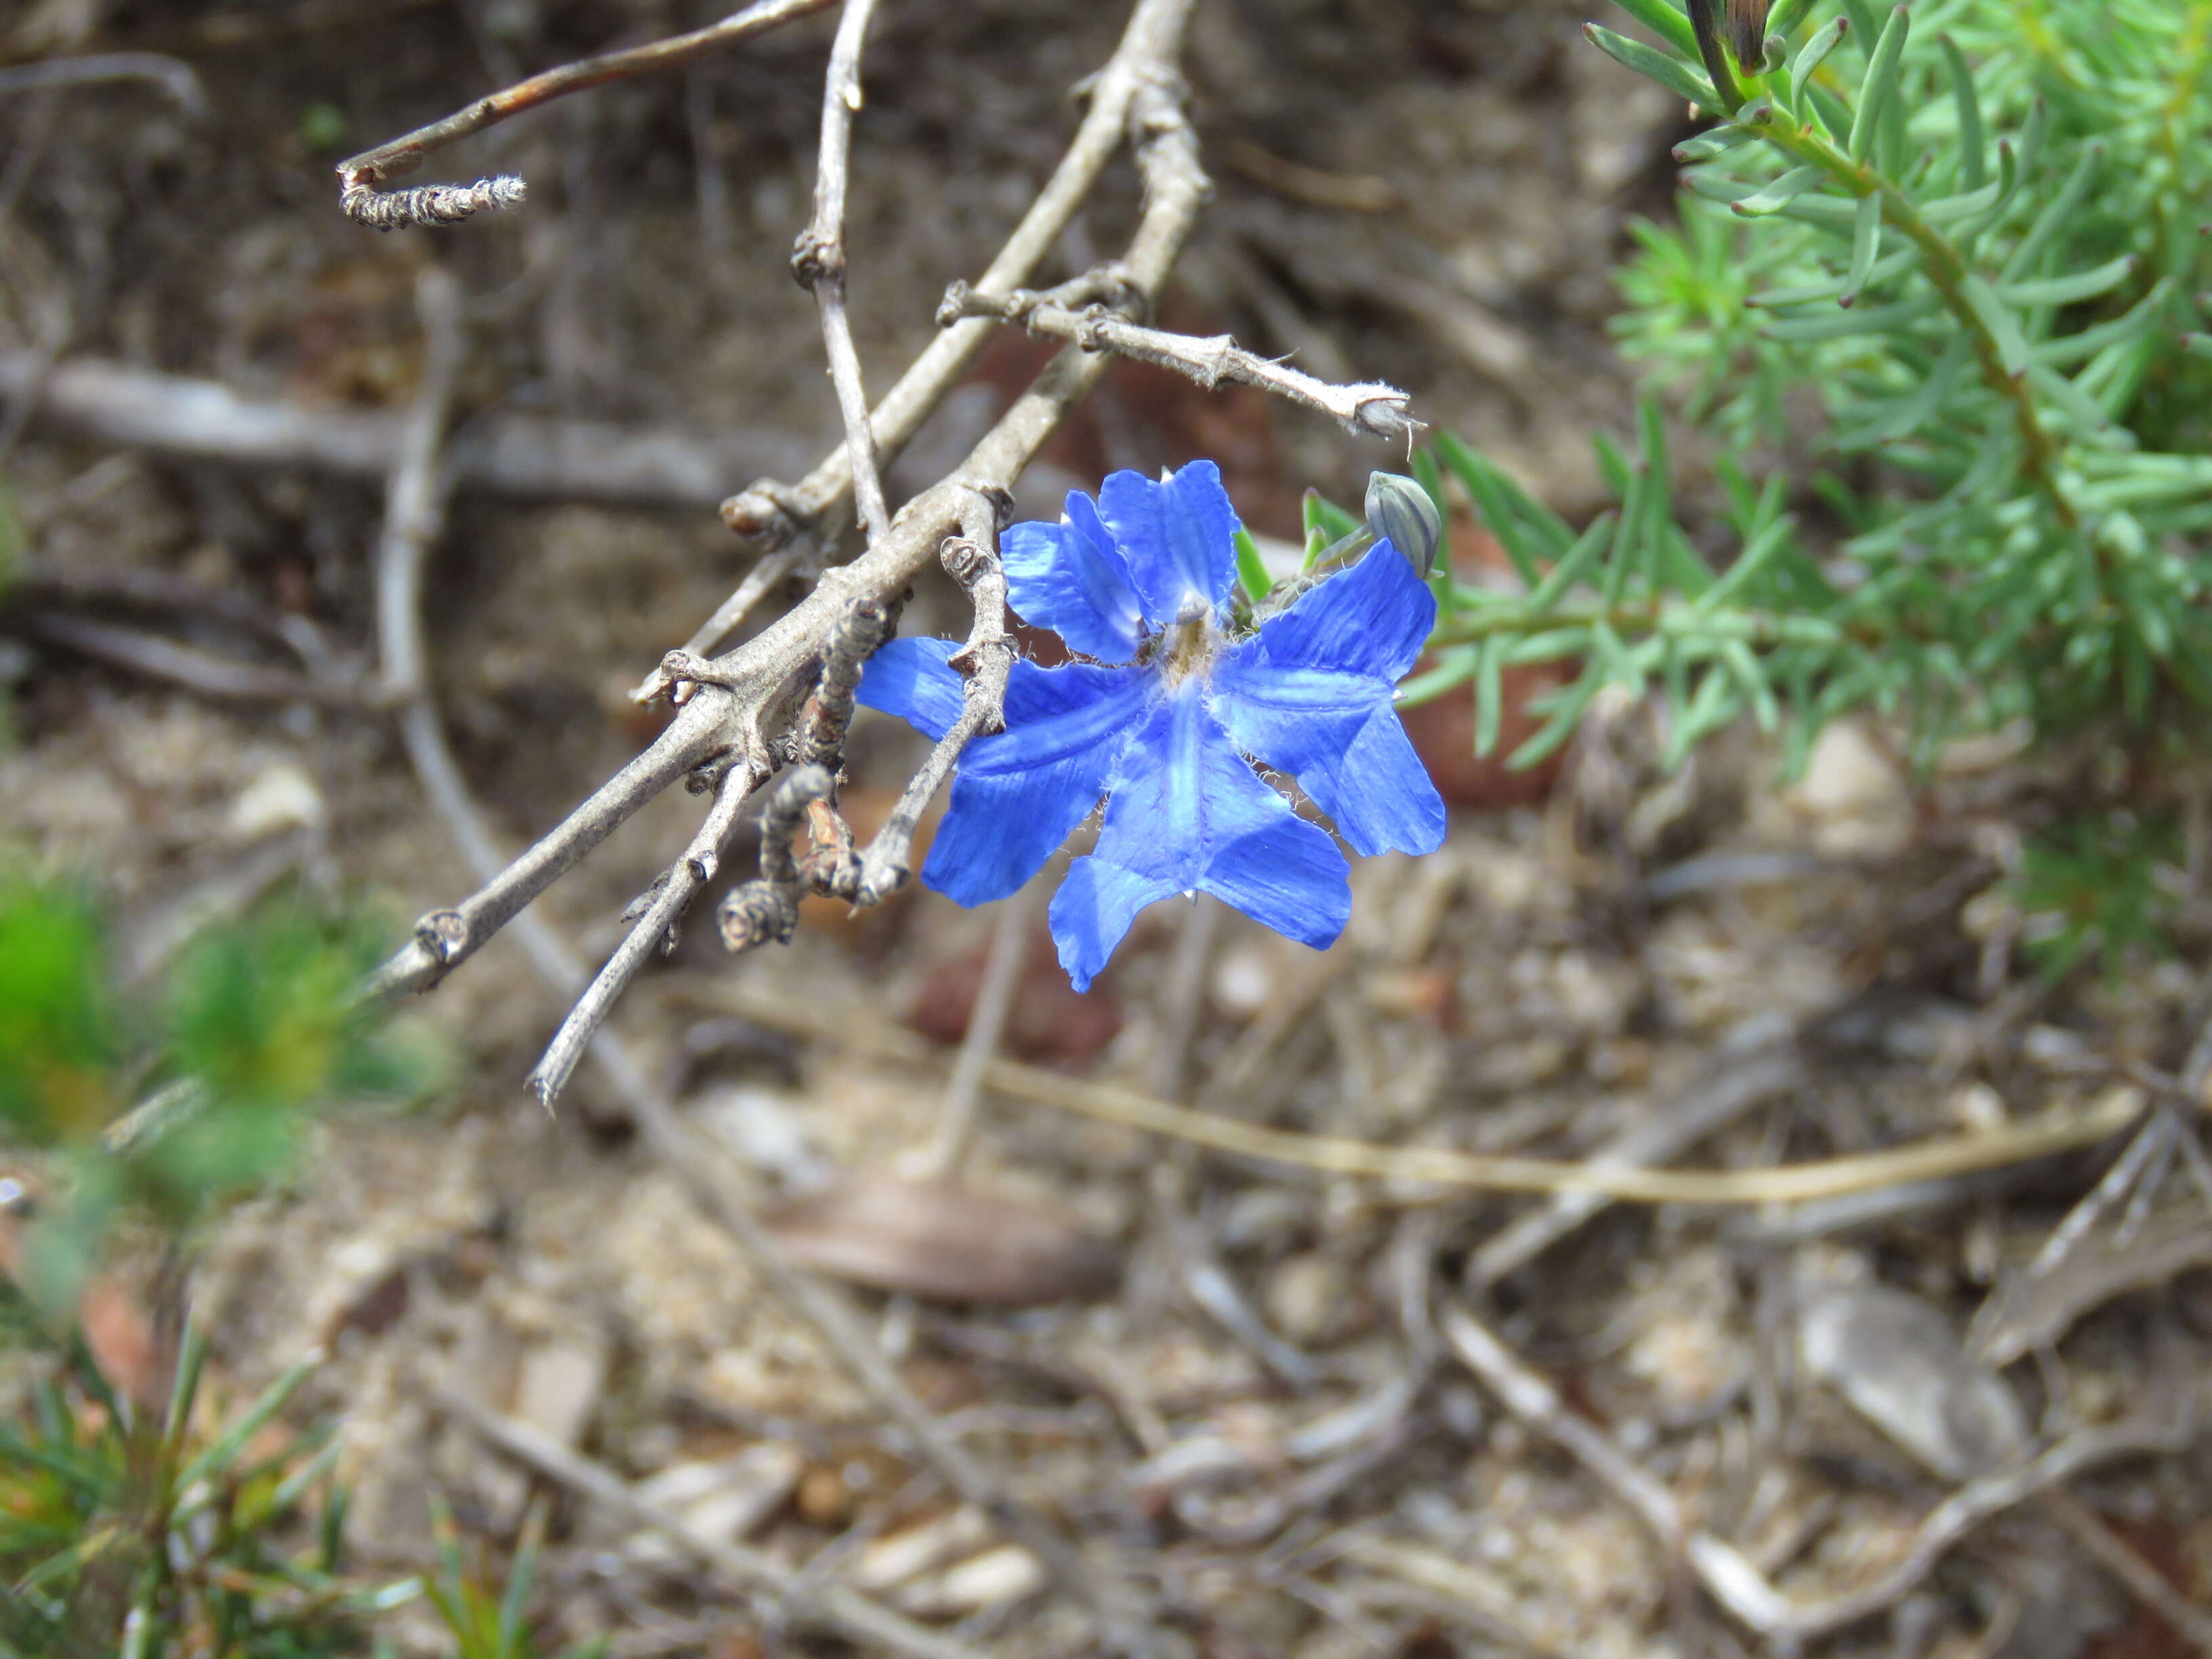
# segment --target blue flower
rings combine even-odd
[[[1002,540],[1011,604],[1029,623],[1054,629],[1084,660],[1049,670],[1018,659],[1005,698],[1005,732],[971,743],[958,766],[948,811],[921,872],[925,884],[968,906],[1006,897],[1023,886],[1105,798],[1103,825],[1093,854],[1075,860],[1048,912],[1060,961],[1079,991],[1089,988],[1140,909],[1170,895],[1208,892],[1268,927],[1318,949],[1334,942],[1350,916],[1347,866],[1334,840],[1255,772],[1253,762],[1291,775],[1358,853],[1433,851],[1443,837],[1445,810],[1392,708],[1393,690],[1423,648],[1437,611],[1430,591],[1387,541],[1239,639],[1221,631],[1234,576],[1237,519],[1212,462],[1198,460],[1157,483],[1131,471],[1109,476],[1097,500],[1071,492],[1061,522],[1015,525]],[[868,663],[858,699],[938,738],[958,718],[965,682],[949,664],[956,641],[904,638],[889,643]]]

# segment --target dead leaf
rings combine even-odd
[[[859,1284],[945,1301],[1026,1306],[1101,1295],[1118,1277],[1120,1250],[1113,1244],[1081,1231],[1060,1215],[953,1182],[921,1182],[862,1173],[782,1206],[763,1217],[769,1231],[795,1263]]]
[[[2017,1398],[2000,1376],[1971,1360],[1948,1317],[1921,1298],[1884,1285],[1809,1282],[1801,1289],[1800,1348],[1808,1370],[1833,1387],[1864,1417],[1931,1471],[1950,1480],[1969,1480],[2011,1462],[2028,1443],[2029,1429]]]

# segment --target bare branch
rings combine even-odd
[[[830,0],[758,0],[757,3],[706,27],[684,34],[564,64],[477,100],[452,115],[342,161],[336,167],[343,188],[378,186],[416,170],[426,155],[524,112],[565,95],[615,81],[682,66],[785,22],[822,9]],[[488,181],[520,189],[520,179]]]
[[[845,304],[847,268],[844,232],[852,116],[862,105],[859,64],[874,0],[846,0],[826,74],[812,219],[797,240],[792,261],[794,277],[816,297],[832,379],[846,432],[845,449],[860,524],[871,544],[887,533],[890,520],[878,466],[865,386]]]
[[[1031,274],[1058,240],[1124,138],[1132,100],[1141,84],[1172,69],[1193,0],[1139,0],[1116,51],[1090,86],[1090,107],[1060,163],[974,289],[980,295],[1007,292]],[[799,541],[825,542],[834,532],[831,515],[851,486],[851,470],[842,445],[794,487],[764,478],[722,504],[723,516],[732,530],[773,551]],[[880,455],[895,456],[964,372],[992,331],[989,324],[979,320],[955,325],[935,337],[883,399],[872,416],[871,428]],[[694,634],[685,648],[701,655],[725,641],[758,596],[747,594],[750,580]],[[648,702],[667,690],[658,673],[632,694]]]
[[[876,904],[900,889],[910,878],[912,841],[921,817],[974,738],[1003,729],[1004,701],[1015,653],[1014,641],[1006,629],[1007,587],[996,549],[997,530],[995,507],[981,497],[963,514],[964,538],[946,541],[939,555],[947,570],[969,595],[975,618],[967,643],[951,661],[969,672],[961,716],[937,743],[922,769],[909,782],[861,860],[854,896],[856,903]]]
[[[372,1000],[430,988],[475,952],[551,884],[676,780],[727,745],[732,699],[717,690],[693,699],[663,734],[539,841],[457,906],[429,912],[415,924],[413,938],[359,988],[358,995]]]
[[[722,854],[746,799],[766,774],[765,763],[749,758],[730,766],[721,776],[714,803],[684,854],[667,872],[642,915],[564,1020],[527,1082],[541,1102],[550,1106],[563,1088],[593,1034],[604,1022],[616,1001],[652,954],[672,949],[677,927],[690,904],[719,872]]]
[[[715,756],[763,753],[769,704],[823,655],[840,615],[857,595],[888,599],[910,585],[981,492],[1007,490],[1062,418],[1103,372],[1104,358],[1073,349],[1060,353],[969,454],[957,473],[911,501],[860,558],[738,649],[708,662],[673,723],[653,744],[491,883],[453,908],[433,912],[417,923],[415,939],[372,977],[362,994],[375,997],[428,986],[465,958],[556,878],[676,778]],[[1171,67],[1191,0],[1142,0],[1108,79],[1127,88],[1123,109],[1146,188],[1146,206],[1123,262],[1132,284],[1146,296],[1157,293],[1188,234],[1207,189]],[[688,857],[671,874],[671,888],[654,897],[653,913],[671,921],[697,890]],[[619,977],[634,971],[655,934],[642,926],[623,947],[636,956]],[[674,684],[665,665],[656,677],[664,688]],[[673,653],[679,667],[699,659]]]
[[[1226,380],[1250,385],[1332,418],[1347,432],[1395,441],[1408,440],[1425,424],[1410,416],[1408,394],[1383,383],[1336,386],[1238,347],[1230,335],[1199,338],[1142,325],[1102,302],[1075,309],[1051,296],[1018,289],[1002,296],[982,295],[963,282],[951,286],[936,315],[941,326],[978,317],[1025,326],[1031,333],[1074,343],[1089,351],[1107,351],[1168,368],[1212,390]]]

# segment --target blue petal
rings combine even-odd
[[[1322,582],[1224,656],[1212,675],[1215,712],[1237,744],[1264,763],[1291,775],[1354,848],[1368,855],[1392,848],[1415,854],[1436,850],[1446,829],[1444,805],[1403,729],[1391,701],[1396,681],[1415,659],[1435,620],[1435,599],[1401,556],[1383,542],[1352,568]]]
[[[1256,775],[1195,695],[1186,693],[1155,707],[1115,767],[1104,825],[1094,855],[1076,860],[1048,911],[1060,961],[1078,991],[1086,990],[1143,907],[1174,894],[1206,890],[1274,930],[1319,949],[1334,941],[1350,916],[1346,863],[1326,833],[1298,818],[1285,800]]]
[[[1115,764],[1158,682],[1149,671],[1073,665],[1048,670],[1019,659],[1013,665],[1005,706],[1006,731],[971,743],[961,759],[948,807],[921,872],[925,884],[966,906],[1009,896],[1028,881],[1095,807]]]
[[[940,738],[959,717],[964,700],[966,681],[947,661],[960,648],[957,641],[939,638],[897,638],[885,643],[866,661],[855,698],[860,704],[905,720],[933,739]]]
[[[1234,580],[1234,537],[1239,524],[1213,461],[1193,461],[1160,483],[1130,470],[1110,474],[1100,489],[1099,511],[1125,558],[1147,618],[1157,629],[1169,628],[1188,615],[1221,605]]]
[[[1144,632],[1142,608],[1126,561],[1103,523],[1090,496],[1071,490],[1061,521],[1057,525],[1035,521],[1012,526],[1001,540],[1000,550],[1012,605],[1025,622],[1057,632],[1073,651],[1107,662],[1123,663],[1133,658]]]

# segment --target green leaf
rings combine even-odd
[[[1791,64],[1790,77],[1793,83],[1800,87],[1807,85],[1820,65],[1847,34],[1850,26],[1848,18],[1838,15],[1808,40]]]
[[[1256,543],[1249,533],[1240,526],[1235,534],[1234,544],[1238,579],[1250,599],[1255,605],[1266,599],[1274,585]]]
[[[1401,683],[1393,700],[1393,706],[1401,709],[1424,705],[1470,681],[1480,672],[1479,646],[1471,645],[1455,647],[1443,654],[1436,665]]]
[[[1898,331],[1941,313],[1944,308],[1941,297],[1930,295],[1885,307],[1831,312],[1808,316],[1778,318],[1768,324],[1764,332],[1771,338],[1793,342],[1822,341]]]
[[[2026,276],[2060,232],[2073,222],[2100,171],[2105,145],[2094,139],[2083,145],[2081,155],[2064,185],[2038,215],[2035,222],[2005,264],[2001,276],[2007,281]]]
[[[1591,22],[1583,28],[1585,37],[1619,62],[1686,100],[1716,114],[1727,113],[1725,105],[1709,81],[1682,62],[1643,43],[1620,35]]]
[[[1697,610],[1708,615],[1735,601],[1790,544],[1794,534],[1795,520],[1785,516],[1766,526],[1747,543],[1737,558],[1709,589],[1693,602]]]
[[[1685,58],[1695,57],[1698,50],[1692,25],[1685,12],[1668,0],[1615,0],[1621,9],[1644,25]]]
[[[1576,682],[1545,699],[1550,712],[1544,726],[1517,747],[1506,763],[1510,769],[1525,769],[1540,763],[1571,738],[1590,702],[1606,682],[1593,663]]]
[[[1502,674],[1503,636],[1493,636],[1480,645],[1476,674],[1474,754],[1479,757],[1488,757],[1497,748],[1502,726],[1503,701]]]
[[[1563,522],[1529,498],[1490,462],[1447,432],[1437,434],[1437,452],[1468,491],[1484,525],[1498,540],[1525,586],[1534,588],[1540,580],[1540,561],[1555,557],[1572,538]]]
[[[1898,5],[1887,15],[1862,82],[1846,149],[1853,160],[1866,160],[1886,110],[1899,94],[1899,64],[1909,30],[1909,14],[1906,6]]]
[[[175,1489],[181,1495],[199,1482],[228,1468],[258,1431],[278,1413],[321,1362],[319,1352],[295,1363],[270,1384],[223,1431],[184,1466],[178,1474]]]
[[[1778,0],[1770,15],[1767,27],[1770,35],[1781,35],[1786,39],[1803,20],[1815,0]]]
[[[1736,122],[1729,122],[1676,144],[1671,152],[1674,161],[1686,165],[1707,161],[1759,138],[1759,133]]]
[[[2128,279],[2140,264],[2136,255],[2126,254],[2094,269],[2064,276],[2016,281],[2000,281],[1994,288],[1998,297],[2009,304],[2026,307],[2057,307],[2075,303],[2106,294]]]
[[[1948,33],[1937,37],[1956,112],[1961,179],[1968,190],[1978,188],[1986,181],[1985,148],[1986,141],[1978,94],[1972,72],[1962,52]]]
[[[1881,239],[1882,206],[1880,193],[1871,192],[1858,201],[1850,263],[1845,282],[1845,290],[1838,303],[1849,307],[1864,290],[1873,273]]]
[[[1530,592],[1527,603],[1531,614],[1541,615],[1551,610],[1577,584],[1583,580],[1606,546],[1615,521],[1612,513],[1599,514]]]
[[[1850,289],[1850,275],[1838,276],[1790,287],[1769,289],[1752,296],[1745,302],[1754,308],[1771,309],[1829,301],[1841,303]],[[1906,273],[1918,263],[1919,251],[1910,244],[1877,261],[1867,274],[1864,286],[1881,286]]]
[[[1819,167],[1807,166],[1790,170],[1758,191],[1731,204],[1731,210],[1740,216],[1753,217],[1768,216],[1807,193],[1819,189],[1827,177]]]
[[[1975,190],[1919,203],[1917,210],[1921,220],[1931,225],[1941,226],[1968,219],[1989,210],[1999,203],[2006,189],[2006,180],[1987,183]]]
[[[2016,376],[2025,372],[2031,351],[2015,319],[1988,283],[1981,277],[1970,275],[1960,280],[1960,288],[1962,297],[1995,343],[2006,373]]]

